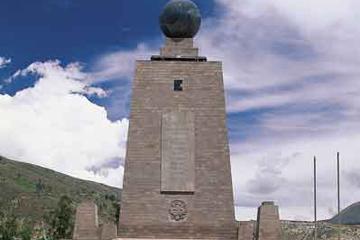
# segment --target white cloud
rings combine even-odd
[[[106,81],[115,81],[117,85],[108,90],[108,94],[112,101],[107,106],[107,110],[113,120],[128,115],[128,103],[130,99],[131,91],[131,81],[135,72],[136,60],[143,60],[150,59],[151,56],[158,51],[141,42],[134,50],[121,50],[105,54],[99,57],[95,62],[91,68],[91,72],[89,75],[89,81],[93,83],[100,83]]]
[[[312,140],[308,138],[295,139],[286,142],[282,140],[273,141],[269,139],[262,141],[255,139],[246,145],[240,144],[232,147],[237,150],[232,155],[233,178],[236,191],[236,201],[239,208],[237,218],[242,219],[254,219],[256,215],[246,214],[260,202],[266,200],[275,200],[280,206],[282,219],[294,219],[311,220],[313,211],[313,156],[315,152],[318,160],[318,191],[319,217],[324,219],[331,217],[336,207],[336,152],[341,151],[342,197],[342,208],[357,201],[360,197],[359,184],[359,167],[357,156],[357,147],[360,141],[360,135],[355,133],[346,135],[342,134],[330,135],[320,138],[316,137]]]
[[[135,61],[143,59],[149,59],[153,54],[156,50],[151,49],[146,44],[140,43],[136,49],[127,51],[120,50],[120,51],[105,54],[98,59],[95,63],[93,67],[93,72],[91,78],[95,82],[118,79],[124,79],[128,81],[132,78],[135,71]]]
[[[336,151],[342,151],[344,161],[343,172],[344,183],[343,206],[359,200],[360,196],[352,193],[359,192],[358,180],[360,175],[356,170],[360,169],[360,165],[356,156],[360,138],[356,133],[360,131],[360,80],[360,52],[358,46],[360,39],[359,18],[360,14],[359,1],[353,0],[303,0],[299,1],[277,0],[217,0],[218,6],[223,10],[220,17],[206,20],[197,42],[203,53],[211,59],[218,59],[224,62],[224,74],[227,93],[227,107],[229,113],[237,113],[237,124],[246,126],[246,136],[232,142],[232,166],[238,219],[256,218],[256,208],[263,200],[276,200],[280,205],[282,218],[299,219],[312,219],[312,159],[315,154],[319,157],[319,213],[322,218],[330,217],[336,207],[335,161]],[[275,164],[288,160],[288,164],[273,168]],[[249,114],[253,116],[251,122],[246,122]]]
[[[345,1],[283,1],[279,0],[263,1],[218,0],[219,5],[227,10],[221,18],[207,20],[198,41],[203,52],[209,57],[224,60],[225,82],[230,96],[229,106],[231,111],[237,111],[250,110],[254,108],[275,107],[285,105],[290,103],[309,102],[309,100],[321,98],[325,100],[348,102],[349,96],[354,97],[360,88],[358,77],[360,73],[358,66],[360,62],[360,53],[357,47],[360,36],[357,18],[360,14],[359,8],[353,7],[359,5],[358,1],[349,0]],[[287,88],[298,84],[298,88]],[[240,96],[248,92],[245,99]]]
[[[314,0],[316,1],[308,0],[295,1],[279,0],[217,0],[217,2],[227,8],[227,10],[231,12],[232,16],[241,15],[245,15],[252,18],[257,18],[269,14],[269,12],[273,12],[287,18],[285,19],[307,32],[323,30],[327,28],[334,28],[338,27],[343,28],[354,27],[353,23],[360,17],[358,15],[359,11],[359,2],[355,0]]]
[[[205,20],[202,30],[197,39],[201,52],[209,58],[223,61],[225,82],[228,98],[227,105],[229,113],[247,114],[252,111],[259,111],[254,122],[244,122],[240,117],[238,124],[245,124],[250,127],[251,134],[239,142],[234,140],[231,147],[232,153],[231,157],[235,194],[237,219],[256,219],[256,208],[263,200],[274,200],[279,203],[282,219],[312,219],[312,155],[319,155],[319,217],[326,218],[332,215],[335,207],[334,178],[334,166],[336,151],[341,151],[346,162],[343,172],[345,178],[343,198],[343,205],[347,205],[360,197],[349,193],[358,190],[358,173],[351,169],[358,169],[356,157],[356,146],[360,139],[354,132],[360,130],[359,122],[360,116],[360,91],[359,72],[360,53],[357,47],[360,37],[357,21],[359,8],[356,0],[315,1],[311,0],[294,1],[278,0],[217,0],[218,6],[225,10],[220,17]],[[141,43],[138,48],[131,51],[121,51],[103,56],[97,63],[95,69],[95,80],[122,79],[132,79],[135,59],[148,59],[154,50]],[[122,65],[116,63],[121,59]]]
[[[251,134],[239,142],[232,142],[231,155],[237,218],[242,219],[256,218],[256,208],[263,200],[274,200],[279,203],[282,219],[312,219],[312,155],[319,155],[319,217],[326,218],[332,215],[335,207],[334,158],[337,151],[342,151],[345,162],[343,168],[344,179],[343,206],[355,201],[359,196],[350,193],[358,190],[358,173],[353,169],[360,169],[356,157],[356,147],[360,137],[354,133],[360,130],[359,122],[360,116],[360,88],[359,75],[360,51],[357,47],[360,37],[358,26],[359,3],[354,0],[317,1],[309,0],[296,1],[278,0],[217,0],[218,6],[225,10],[215,19],[206,19],[196,42],[202,53],[210,59],[217,59],[224,62],[224,75],[228,101],[228,112],[244,114],[253,111],[259,111],[254,122],[245,122],[240,118],[237,124],[245,124],[250,127]],[[144,44],[140,44],[137,48],[131,51],[120,51],[104,55],[94,66],[93,81],[120,79],[128,81],[133,77],[135,59],[148,59],[155,50],[151,49]],[[122,97],[115,107],[124,102]],[[129,91],[127,86],[124,91]]]
[[[232,141],[231,159],[238,219],[256,218],[256,206],[265,200],[274,200],[279,204],[282,218],[291,219],[312,219],[312,157],[317,154],[319,161],[319,214],[323,219],[331,216],[336,205],[335,156],[337,151],[341,151],[343,159],[343,207],[358,200],[360,167],[356,158],[358,145],[360,141],[359,131],[360,107],[360,50],[358,46],[360,31],[358,27],[360,12],[359,0],[303,0],[299,1],[277,0],[216,0],[222,14],[215,19],[206,19],[197,40],[201,52],[209,58],[223,61],[228,111],[242,116],[257,111],[254,121],[248,122],[240,117],[236,123],[247,126],[249,134],[240,141]],[[13,97],[0,94],[0,115],[6,111],[9,116],[6,133],[0,124],[0,151],[7,151],[8,155],[68,172],[74,175],[108,183],[120,184],[123,168],[113,169],[113,160],[123,158],[125,137],[118,139],[119,133],[126,134],[127,120],[111,123],[106,117],[106,110],[88,101],[82,94],[96,94],[104,96],[105,92],[98,88],[92,88],[89,84],[109,80],[123,80],[128,83],[133,76],[136,59],[147,59],[156,51],[141,43],[136,49],[105,54],[95,63],[91,74],[80,72],[78,64],[63,68],[57,63],[38,63],[19,73],[40,72],[44,76],[34,88],[24,90]],[[111,108],[121,109],[129,94],[129,86],[121,87],[121,93]],[[80,146],[76,151],[68,146]],[[41,144],[30,144],[33,140]],[[70,169],[67,164],[75,165]]]
[[[0,95],[0,153],[6,157],[36,164],[78,177],[118,186],[122,186],[122,166],[109,169],[107,176],[96,174],[86,169],[92,166],[101,164],[115,158],[124,158],[125,146],[128,124],[128,120],[124,119],[120,121],[112,122],[107,118],[107,113],[105,109],[90,102],[84,95],[97,94],[103,96],[105,92],[101,89],[92,87],[86,81],[88,76],[81,71],[81,67],[77,64],[70,64],[63,68],[57,60],[47,62],[38,62],[21,71],[22,75],[34,73],[40,76],[34,87],[28,88],[18,92],[14,96]]]
[[[2,57],[0,55],[0,69],[5,67],[7,65],[11,63],[11,59],[6,59],[8,58]]]

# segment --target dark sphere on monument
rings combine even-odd
[[[171,38],[192,38],[196,35],[199,30],[201,23],[201,16],[200,11],[196,4],[189,0],[171,0],[165,7],[160,17],[160,25],[162,30],[166,37]]]

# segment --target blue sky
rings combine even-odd
[[[359,200],[360,178],[360,164],[356,154],[360,140],[360,73],[358,69],[360,62],[360,31],[358,27],[360,4],[355,0],[300,0],[295,2],[286,0],[197,0],[203,16],[202,28],[194,41],[202,53],[210,59],[223,61],[236,212],[238,219],[256,218],[256,208],[263,200],[274,200],[280,205],[282,218],[297,219],[310,219],[312,212],[312,157],[317,154],[319,161],[319,194],[320,216],[324,218],[332,216],[336,208],[335,155],[340,150],[343,158],[343,207]],[[10,158],[41,165],[78,177],[121,187],[127,133],[131,84],[136,59],[147,59],[158,52],[163,43],[163,37],[158,25],[158,16],[167,0],[108,0],[104,2],[92,0],[39,0],[31,2],[3,0],[0,12],[0,154]]]
[[[27,66],[36,61],[45,61],[51,59],[58,59],[65,65],[72,62],[80,62],[86,70],[91,69],[93,64],[101,55],[116,51],[136,48],[139,43],[145,42],[154,48],[161,45],[162,37],[158,22],[158,16],[167,1],[165,0],[152,2],[144,0],[131,1],[125,0],[109,0],[105,4],[98,1],[92,1],[80,0],[76,1],[68,0],[43,0],[28,4],[15,1],[7,1],[1,11],[0,27],[3,34],[0,43],[2,54],[13,61],[7,68],[0,72],[0,76],[3,80],[3,86],[2,93],[14,94],[21,89],[32,86],[37,78],[28,78],[24,81],[16,81],[12,84],[6,84],[5,79],[12,73]],[[203,16],[211,16],[215,14],[214,3],[210,1],[198,1],[197,4],[201,7]],[[109,112],[109,117],[113,120],[128,116],[128,110]],[[91,99],[97,103],[106,106],[111,103],[112,98],[102,99]],[[100,84],[105,88],[112,88],[120,83],[116,82]]]

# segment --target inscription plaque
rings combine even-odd
[[[172,112],[163,113],[162,120],[162,145],[161,158],[162,156],[161,165],[161,192],[194,192],[195,188],[195,174],[194,170],[195,168],[194,155],[195,151],[194,118],[194,114],[189,111],[176,111]]]

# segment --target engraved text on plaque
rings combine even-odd
[[[162,156],[161,165],[161,192],[194,192],[195,184],[195,175],[194,171],[195,167],[194,156],[195,152],[194,119],[194,114],[189,111],[176,111],[172,112],[163,113],[162,120],[162,147],[161,158]]]

